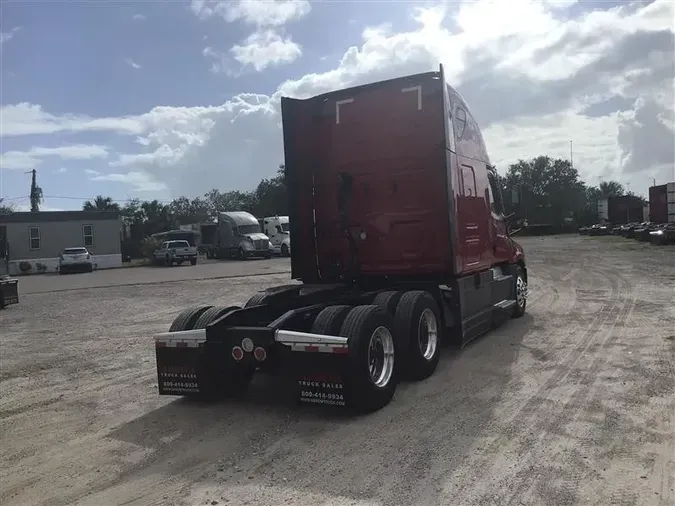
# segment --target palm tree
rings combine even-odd
[[[99,195],[92,201],[86,201],[83,205],[83,211],[120,211],[120,205],[113,201],[112,197],[104,197]]]
[[[616,181],[604,181],[599,184],[599,190],[603,197],[608,197],[621,196],[625,194],[623,185]]]

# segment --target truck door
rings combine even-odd
[[[238,241],[235,240],[232,224],[226,221],[221,221],[219,225],[219,246],[222,248],[231,248],[237,245]]]
[[[490,267],[492,260],[491,230],[487,176],[487,156],[478,126],[473,118],[468,112],[460,98],[456,96],[453,104],[454,110],[453,125],[458,164],[457,216],[457,230],[458,246],[463,272],[474,272]]]
[[[463,263],[463,271],[473,270],[480,266],[484,249],[482,234],[486,233],[481,223],[484,214],[483,209],[483,197],[477,194],[477,181],[474,167],[468,163],[460,163],[459,168],[459,194],[457,199],[459,248]]]

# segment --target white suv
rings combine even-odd
[[[85,247],[74,247],[72,248],[65,248],[58,258],[58,265],[59,273],[62,274],[68,272],[93,272],[93,263],[92,256]]]

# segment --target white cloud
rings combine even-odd
[[[165,191],[167,188],[165,184],[158,181],[148,174],[144,172],[131,171],[127,173],[114,173],[103,175],[97,174],[90,178],[92,181],[107,182],[115,182],[131,185],[136,192],[152,192]]]
[[[75,132],[96,131],[114,131],[119,133],[134,134],[142,133],[145,129],[143,117],[90,118],[86,116],[68,115],[57,116],[46,112],[39,105],[23,102],[15,105],[3,105],[0,109],[0,137],[39,134],[47,134],[65,131]]]
[[[142,69],[142,66],[133,60],[129,58],[124,59],[125,63],[135,69]]]
[[[216,186],[222,190],[253,187],[261,177],[272,175],[283,156],[278,99],[283,95],[305,97],[349,86],[434,69],[443,62],[448,80],[462,92],[482,128],[493,159],[501,167],[513,160],[541,154],[568,156],[570,139],[574,140],[575,164],[591,184],[600,176],[631,182],[633,190],[644,192],[651,177],[673,180],[673,105],[674,4],[668,0],[595,9],[571,18],[558,1],[515,0],[506,4],[477,0],[441,7],[413,9],[417,28],[398,33],[386,24],[364,30],[362,43],[345,49],[344,55],[331,71],[310,74],[281,83],[272,95],[240,94],[223,104],[210,107],[158,107],[140,116],[116,118],[56,117],[29,103],[3,107],[3,135],[65,131],[107,130],[134,136],[141,152],[124,153],[112,162],[135,173],[144,173],[164,183],[174,195],[198,195]],[[265,24],[230,9],[231,3],[193,2],[193,10],[202,17],[218,16],[256,25]],[[296,19],[287,14],[269,19]]]
[[[0,107],[0,137],[6,137],[26,135],[49,134],[61,132],[112,132],[131,135],[141,135],[149,133],[156,135],[169,129],[179,133],[183,125],[193,119],[229,109],[228,104],[211,107],[194,107],[190,108],[178,107],[159,106],[144,114],[135,116],[93,118],[85,116],[67,114],[58,116],[46,112],[38,105],[27,103],[20,103],[15,105],[8,105]]]
[[[581,176],[591,184],[598,184],[598,175],[610,173],[620,167],[620,155],[616,141],[617,130],[624,114],[616,113],[601,117],[593,118],[577,115],[571,115],[564,111],[538,117],[524,118],[511,122],[494,124],[483,131],[486,144],[492,153],[492,161],[501,172],[510,164],[522,159],[532,158],[544,154],[554,157],[569,159],[570,153],[570,141],[573,137],[574,164],[579,170]]]
[[[245,66],[250,66],[259,72],[270,66],[291,62],[298,58],[302,53],[301,47],[296,43],[292,41],[290,37],[283,38],[277,33],[271,30],[263,30],[255,32],[248,37],[240,44],[233,46],[230,50],[235,60]]]
[[[55,170],[55,173],[59,174],[63,174],[67,172],[68,172],[68,168],[64,167],[58,168],[60,169]]]
[[[289,22],[303,18],[311,11],[311,4],[305,0],[273,0],[269,1],[251,0],[227,1],[199,0],[191,0],[191,10],[203,20],[215,16],[219,16],[229,23],[241,21],[247,24],[259,26],[282,26]]]
[[[252,0],[224,1],[192,0],[191,9],[200,19],[207,19],[216,16],[222,17],[227,23],[241,22],[248,25],[253,25],[257,28],[246,38],[239,43],[232,46],[229,51],[235,61],[241,64],[243,68],[250,67],[259,72],[271,66],[289,63],[301,56],[302,48],[288,36],[283,35],[279,30],[287,23],[300,19],[308,15],[311,9],[310,3],[305,0],[278,0],[266,1]],[[206,47],[203,51],[204,56],[212,60],[211,71],[215,73],[223,73],[233,76],[239,73],[233,69],[228,55],[211,47]]]
[[[43,162],[45,158],[56,157],[66,160],[81,160],[97,158],[106,158],[108,155],[108,147],[99,145],[88,145],[79,144],[75,145],[68,145],[51,148],[41,147],[34,147],[26,151],[9,151],[3,152],[0,156],[0,167],[4,169],[29,170],[34,168]]]
[[[11,40],[21,29],[20,25],[16,27],[14,27],[7,32],[0,32],[0,51],[1,51],[4,44]]]
[[[146,16],[142,14],[135,14],[132,16],[132,20],[135,21],[142,21],[146,20]]]
[[[226,54],[216,50],[213,47],[207,46],[202,51],[203,56],[211,61],[211,66],[209,70],[213,73],[216,74],[222,73],[231,76],[236,76],[237,74],[232,68],[232,61]]]
[[[240,43],[235,45],[229,50],[229,54],[218,51],[209,45],[202,52],[204,57],[211,60],[210,71],[217,74],[222,73],[232,77],[240,76],[248,68],[252,68],[258,73],[269,67],[293,62],[302,55],[302,50],[299,44],[295,43],[290,37],[283,37],[274,31],[261,29],[251,34]],[[235,70],[236,63],[241,65],[241,69]]]

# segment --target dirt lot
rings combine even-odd
[[[22,302],[0,313],[1,365],[0,503],[4,506],[221,505],[239,506],[402,505],[674,505],[675,494],[675,248],[652,248],[621,239],[565,237],[522,239],[529,258],[531,286],[528,314],[458,351],[447,350],[436,375],[424,383],[401,385],[391,405],[370,416],[350,419],[325,410],[292,407],[272,385],[256,383],[247,402],[204,405],[157,396],[152,334],[165,329],[182,306],[195,302],[240,303],[258,289],[287,280],[286,275],[175,282],[48,292],[49,280],[21,279]],[[159,270],[133,269],[98,274],[113,283],[158,281]],[[194,275],[201,268],[183,267],[163,276]],[[64,289],[63,283],[80,283],[53,278],[52,289]]]

